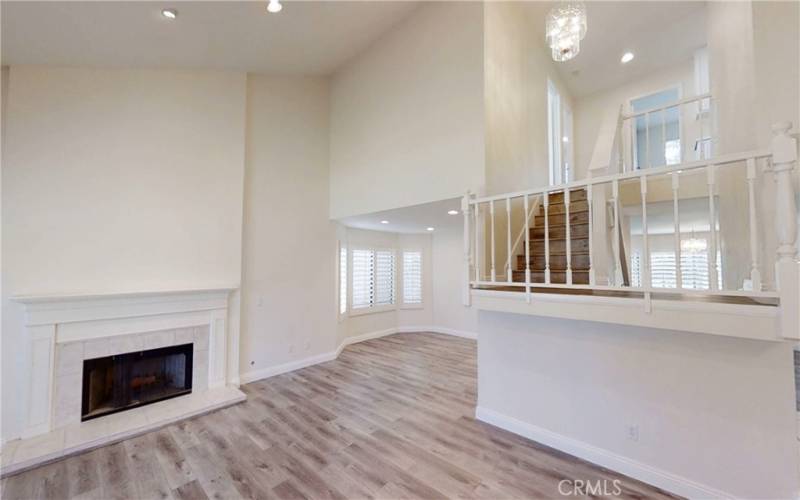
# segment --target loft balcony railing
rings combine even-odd
[[[639,111],[626,110],[624,105],[620,107],[612,147],[609,173],[619,173],[654,167],[680,164],[700,160],[710,159],[713,155],[713,140],[716,130],[714,107],[714,101],[710,93],[685,98],[672,102]]]
[[[708,300],[736,297],[784,305],[798,301],[797,264],[797,210],[792,176],[797,162],[797,141],[789,134],[791,123],[775,124],[770,150],[747,152],[647,168],[635,168],[561,185],[481,197],[467,193],[462,202],[464,217],[464,272],[466,276],[465,301],[469,305],[471,290],[482,289],[524,292],[528,303],[536,293],[556,293],[557,289],[578,293],[628,292],[644,297],[647,304],[652,294],[672,294],[683,300],[701,297]],[[666,262],[653,260],[655,255],[667,256]],[[701,102],[704,95],[683,104]],[[651,110],[630,117],[646,116]]]

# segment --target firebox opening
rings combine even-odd
[[[83,365],[82,421],[156,402],[192,392],[192,375],[193,343],[181,345],[86,360]]]

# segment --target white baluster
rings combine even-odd
[[[593,286],[595,285],[595,271],[593,265],[593,201],[592,184],[590,183],[587,187],[588,219],[588,234],[589,256],[589,284]]]
[[[718,276],[717,261],[716,257],[717,253],[716,222],[715,190],[716,178],[716,165],[709,165],[707,169],[708,199],[709,197],[709,225],[710,243],[708,247],[708,258],[709,284],[710,290],[715,291],[719,290],[718,281]]]
[[[749,203],[749,216],[751,263],[751,270],[750,277],[753,291],[761,291],[762,287],[761,282],[761,274],[759,264],[758,226],[755,187],[756,173],[756,158],[747,159],[747,176]]]
[[[661,110],[662,119],[661,128],[661,143],[663,150],[662,152],[664,156],[664,165],[667,165],[665,145],[666,145],[666,127],[667,107]]]
[[[778,240],[778,246],[777,253],[779,262],[794,262],[797,254],[796,242],[797,238],[797,215],[792,175],[797,159],[797,141],[788,134],[793,125],[789,122],[783,122],[774,125],[772,129],[774,134],[771,145],[773,157],[773,169],[776,185],[776,228]]]
[[[685,163],[685,153],[686,147],[684,147],[683,140],[679,140],[686,135],[685,126],[678,129],[679,145],[679,163]],[[682,117],[683,107],[679,105],[675,108],[678,115],[678,119],[679,127],[684,121]]]
[[[679,206],[679,173],[675,171],[672,175],[673,212],[674,230],[674,246],[675,256],[676,278],[676,288],[682,288],[682,274],[681,263],[682,259],[681,252],[681,236],[680,229]]]
[[[511,251],[512,253],[511,240],[511,202],[510,198],[506,198],[507,226],[507,252],[508,256],[507,261],[508,262],[507,269],[507,282],[511,283],[513,278],[512,271],[512,258]]]
[[[569,189],[565,189],[564,192],[565,218],[566,242],[566,284],[571,285],[572,283],[571,254],[571,235],[570,212],[570,193]]]
[[[481,279],[481,273],[480,250],[480,238],[479,236],[481,231],[479,229],[479,204],[475,203],[474,207],[475,237],[475,250],[474,263],[475,281],[480,283]]]
[[[614,263],[615,267],[614,278],[614,282],[615,286],[623,286],[624,283],[621,266],[620,249],[620,238],[619,195],[619,187],[618,180],[614,179],[612,183],[612,192],[614,211],[614,234],[612,247],[614,255]]]
[[[699,122],[700,130],[700,141],[699,145],[700,151],[700,159],[703,160],[707,159],[703,145],[705,125],[708,116],[703,116],[701,113]]]
[[[623,107],[621,104],[618,115],[616,140],[617,146],[617,169],[613,173],[619,174],[624,172],[626,168],[624,160],[624,141],[623,134],[624,130]]]
[[[461,206],[463,217],[463,229],[464,233],[463,237],[464,267],[465,285],[462,300],[465,306],[470,306],[470,267],[472,258],[471,253],[470,222],[470,192],[468,190],[462,200]]]
[[[527,194],[524,197],[525,227],[525,280],[526,300],[529,304],[531,299],[530,294],[530,235],[529,212],[529,198]]]
[[[545,246],[545,283],[550,284],[550,264],[549,237],[549,194],[546,190],[543,195],[544,212],[544,216]]]
[[[496,282],[495,254],[495,205],[494,200],[490,200],[490,213],[491,245],[491,281]]]
[[[646,148],[645,153],[646,151],[646,163],[645,163],[648,168],[651,167],[650,142],[650,114],[649,112],[645,114],[645,123],[646,127],[645,128]]]
[[[650,259],[648,233],[647,214],[647,202],[646,198],[647,192],[647,177],[643,174],[640,178],[641,201],[642,209],[642,231],[643,253],[642,258],[640,262],[641,266],[641,286],[644,288],[651,288],[652,284],[650,278]]]

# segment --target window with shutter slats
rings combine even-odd
[[[422,254],[418,251],[405,251],[403,254],[403,303],[410,305],[422,304]]]
[[[374,261],[374,256],[372,250],[354,249],[352,252],[352,308],[357,309],[371,307],[374,299],[374,278],[375,274]]]
[[[393,250],[352,249],[352,310],[382,306],[392,306],[395,302],[395,255]]]
[[[385,250],[375,251],[376,273],[375,281],[376,285],[375,305],[382,306],[394,304],[394,292],[395,288],[394,283],[394,277],[395,259],[393,251]]]
[[[653,252],[651,255],[651,279],[653,288],[676,288],[676,274],[675,257],[673,252]]]
[[[709,272],[707,252],[681,252],[681,266],[682,288],[704,290],[709,290]],[[675,258],[674,252],[651,252],[651,272],[652,288],[677,288],[677,280]],[[635,250],[631,256],[631,287],[641,287],[641,253]],[[718,274],[718,289],[723,289],[722,278],[721,251],[716,255]]]

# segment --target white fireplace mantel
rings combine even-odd
[[[25,306],[25,325],[29,344],[30,368],[29,390],[26,405],[26,426],[23,437],[29,437],[52,431],[54,427],[55,352],[57,344],[200,326],[209,326],[208,368],[208,388],[239,385],[239,339],[237,330],[228,328],[229,297],[238,287],[209,289],[156,291],[123,293],[15,296],[11,299]]]

